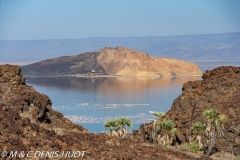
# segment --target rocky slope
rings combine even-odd
[[[201,75],[201,72],[196,64],[181,60],[172,59],[164,58],[155,58],[144,53],[134,50],[130,50],[123,47],[109,48],[111,47],[106,47],[96,52],[91,52],[74,56],[68,56],[52,59],[46,60],[21,67],[24,75],[82,75],[123,75],[146,76],[175,76],[176,74],[180,76],[185,75]]]
[[[202,122],[206,122],[202,116],[202,112],[206,109],[217,109],[222,114],[226,114],[229,120],[223,123],[224,127],[224,136],[217,136],[215,151],[233,153],[239,156],[240,154],[240,68],[227,66],[229,67],[220,67],[212,70],[208,70],[202,75],[203,80],[194,81],[190,81],[184,84],[182,90],[182,94],[177,97],[174,101],[172,106],[170,110],[166,113],[165,118],[173,120],[179,130],[176,135],[175,141],[180,144],[189,141],[189,129],[191,118],[193,123],[198,121]],[[147,132],[151,132],[152,122],[146,126],[149,131]],[[193,109],[194,105],[195,107],[194,112]]]
[[[161,146],[141,142],[143,140],[136,139],[131,136],[123,139],[105,135],[89,133],[80,126],[73,124],[60,113],[51,109],[51,100],[46,95],[36,92],[32,87],[25,84],[25,81],[22,75],[20,67],[9,65],[1,65],[0,69],[0,152],[9,154],[5,155],[9,157],[11,152],[16,153],[14,159],[33,159],[34,157],[38,159],[76,159],[74,158],[70,158],[70,155],[65,152],[77,153],[81,152],[80,156],[84,153],[81,151],[85,151],[83,158],[79,157],[79,159],[143,159],[150,160],[167,159],[209,159],[206,157],[196,158],[183,153],[162,148]],[[59,153],[46,156],[47,155],[41,151],[50,151],[48,152]],[[10,159],[12,158],[7,158],[1,153],[2,159]],[[30,152],[29,157],[27,157],[27,152]]]
[[[77,132],[85,130],[80,126],[72,124],[68,119],[64,118],[62,114],[56,111],[52,110],[51,105],[51,101],[48,96],[39,93],[34,90],[33,87],[25,85],[25,80],[22,76],[21,70],[19,66],[5,65],[0,65],[0,91],[1,95],[0,99],[0,103],[4,104],[6,110],[8,110],[8,107],[12,107],[17,111],[20,116],[30,118],[32,123],[40,124],[44,127],[49,127],[49,125],[52,127],[59,126],[57,127],[62,128],[69,129],[67,128],[76,129]],[[42,124],[47,124],[45,126]]]

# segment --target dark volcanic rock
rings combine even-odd
[[[193,123],[198,121],[203,122],[207,122],[203,119],[202,112],[206,109],[217,109],[222,114],[226,114],[229,120],[223,123],[224,127],[224,136],[221,137],[217,135],[215,150],[227,152],[232,153],[232,152],[236,155],[240,155],[239,149],[240,147],[240,68],[228,66],[224,67],[220,67],[212,70],[208,70],[202,75],[203,80],[194,81],[190,81],[184,84],[182,90],[182,94],[177,97],[174,101],[170,110],[166,113],[165,118],[170,119],[174,121],[179,131],[176,135],[178,140],[178,143],[182,143],[188,141],[191,118]]]
[[[71,123],[68,119],[64,118],[62,114],[51,109],[51,105],[52,103],[48,96],[39,93],[34,90],[33,87],[25,85],[25,79],[22,77],[21,68],[17,66],[7,65],[2,65],[0,68],[0,78],[2,83],[0,83],[1,92],[0,103],[5,104],[7,108],[12,107],[23,117],[27,117],[30,118],[31,122],[38,124],[42,123],[50,125],[52,127],[56,126],[60,127],[64,126],[64,128],[75,128],[80,131],[83,131],[83,128],[75,125]]]
[[[204,121],[202,116],[202,112],[206,109],[213,108],[219,110],[223,114],[227,115],[228,121],[224,123],[224,133],[225,133],[223,137],[218,137],[216,144],[216,150],[221,151],[232,152],[232,147],[236,155],[239,155],[238,151],[237,151],[240,146],[238,139],[240,139],[240,81],[240,69],[236,67],[220,67],[213,70],[208,70],[202,75],[203,80],[190,82],[185,83],[182,89],[182,93],[173,103],[171,110],[167,112],[166,118],[173,119],[178,125],[178,121],[184,122],[182,126],[179,126],[180,131],[183,132],[183,130],[189,129],[192,112],[194,106],[193,101],[196,101],[195,111],[193,117],[193,122],[200,121]]]
[[[6,82],[4,83],[9,83],[13,85],[18,85],[23,84],[23,85],[25,84],[25,80],[22,76],[21,69],[19,66],[6,65],[5,67],[5,65],[1,65],[0,68],[0,82],[2,83]]]
[[[144,159],[148,160],[169,159],[198,159],[183,153],[162,148],[161,146],[143,143],[141,139],[136,139],[131,136],[124,138],[117,138],[101,134],[91,134],[84,130],[81,126],[73,124],[70,120],[64,118],[62,114],[56,111],[51,108],[51,101],[46,95],[38,93],[30,86],[25,85],[24,80],[21,75],[20,67],[9,65],[2,65],[0,68],[0,125],[0,151],[5,151],[9,153],[12,151],[19,153],[23,151],[26,153],[32,150],[31,158],[28,159],[33,159],[35,151],[57,151],[62,154],[68,151],[86,151],[82,159]],[[44,157],[38,159],[52,159],[55,157]],[[63,158],[57,157],[57,159],[70,159],[68,158]],[[9,156],[4,159],[11,159]],[[15,157],[14,159],[23,159]],[[24,158],[27,159],[26,154]]]

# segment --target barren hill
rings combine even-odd
[[[23,74],[26,75],[113,75],[148,76],[176,76],[176,74],[180,76],[185,75],[200,75],[202,74],[200,70],[196,64],[181,60],[172,59],[166,58],[155,58],[145,53],[134,50],[130,50],[126,48],[122,47],[110,48],[111,47],[107,47],[95,52],[89,52],[73,56],[66,56],[53,59],[50,59],[28,65],[22,67]]]

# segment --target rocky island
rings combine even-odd
[[[114,76],[164,76],[168,77],[201,75],[202,74],[200,70],[196,64],[181,60],[172,59],[168,58],[155,58],[145,53],[134,50],[131,50],[123,47],[109,48],[111,47],[107,47],[95,52],[89,52],[72,56],[67,56],[51,59],[46,60],[39,62],[27,65],[22,67],[23,74],[26,75],[38,76],[41,75],[63,75],[86,76],[101,76],[105,75]]]

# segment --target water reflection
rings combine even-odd
[[[26,79],[27,83],[40,86],[46,86],[54,88],[60,88],[66,90],[78,90],[89,91],[96,90],[105,94],[115,92],[121,93],[128,92],[134,92],[144,90],[148,90],[152,88],[157,88],[159,89],[165,87],[172,87],[182,85],[184,82],[198,80],[201,78],[199,77],[192,77],[168,78],[158,78],[136,77],[91,77],[86,78],[82,77],[33,77],[27,77]]]
[[[122,116],[130,118],[135,124],[146,123],[156,118],[150,114],[149,111],[158,111],[165,112],[169,110],[173,101],[181,92],[183,83],[201,79],[201,77],[185,77],[173,79],[167,78],[122,77],[81,78],[71,77],[26,77],[26,83],[33,86],[36,90],[49,96],[53,103],[53,108],[63,113],[66,117],[70,118],[73,122],[80,123],[99,123],[103,123],[108,119],[113,119]]]

